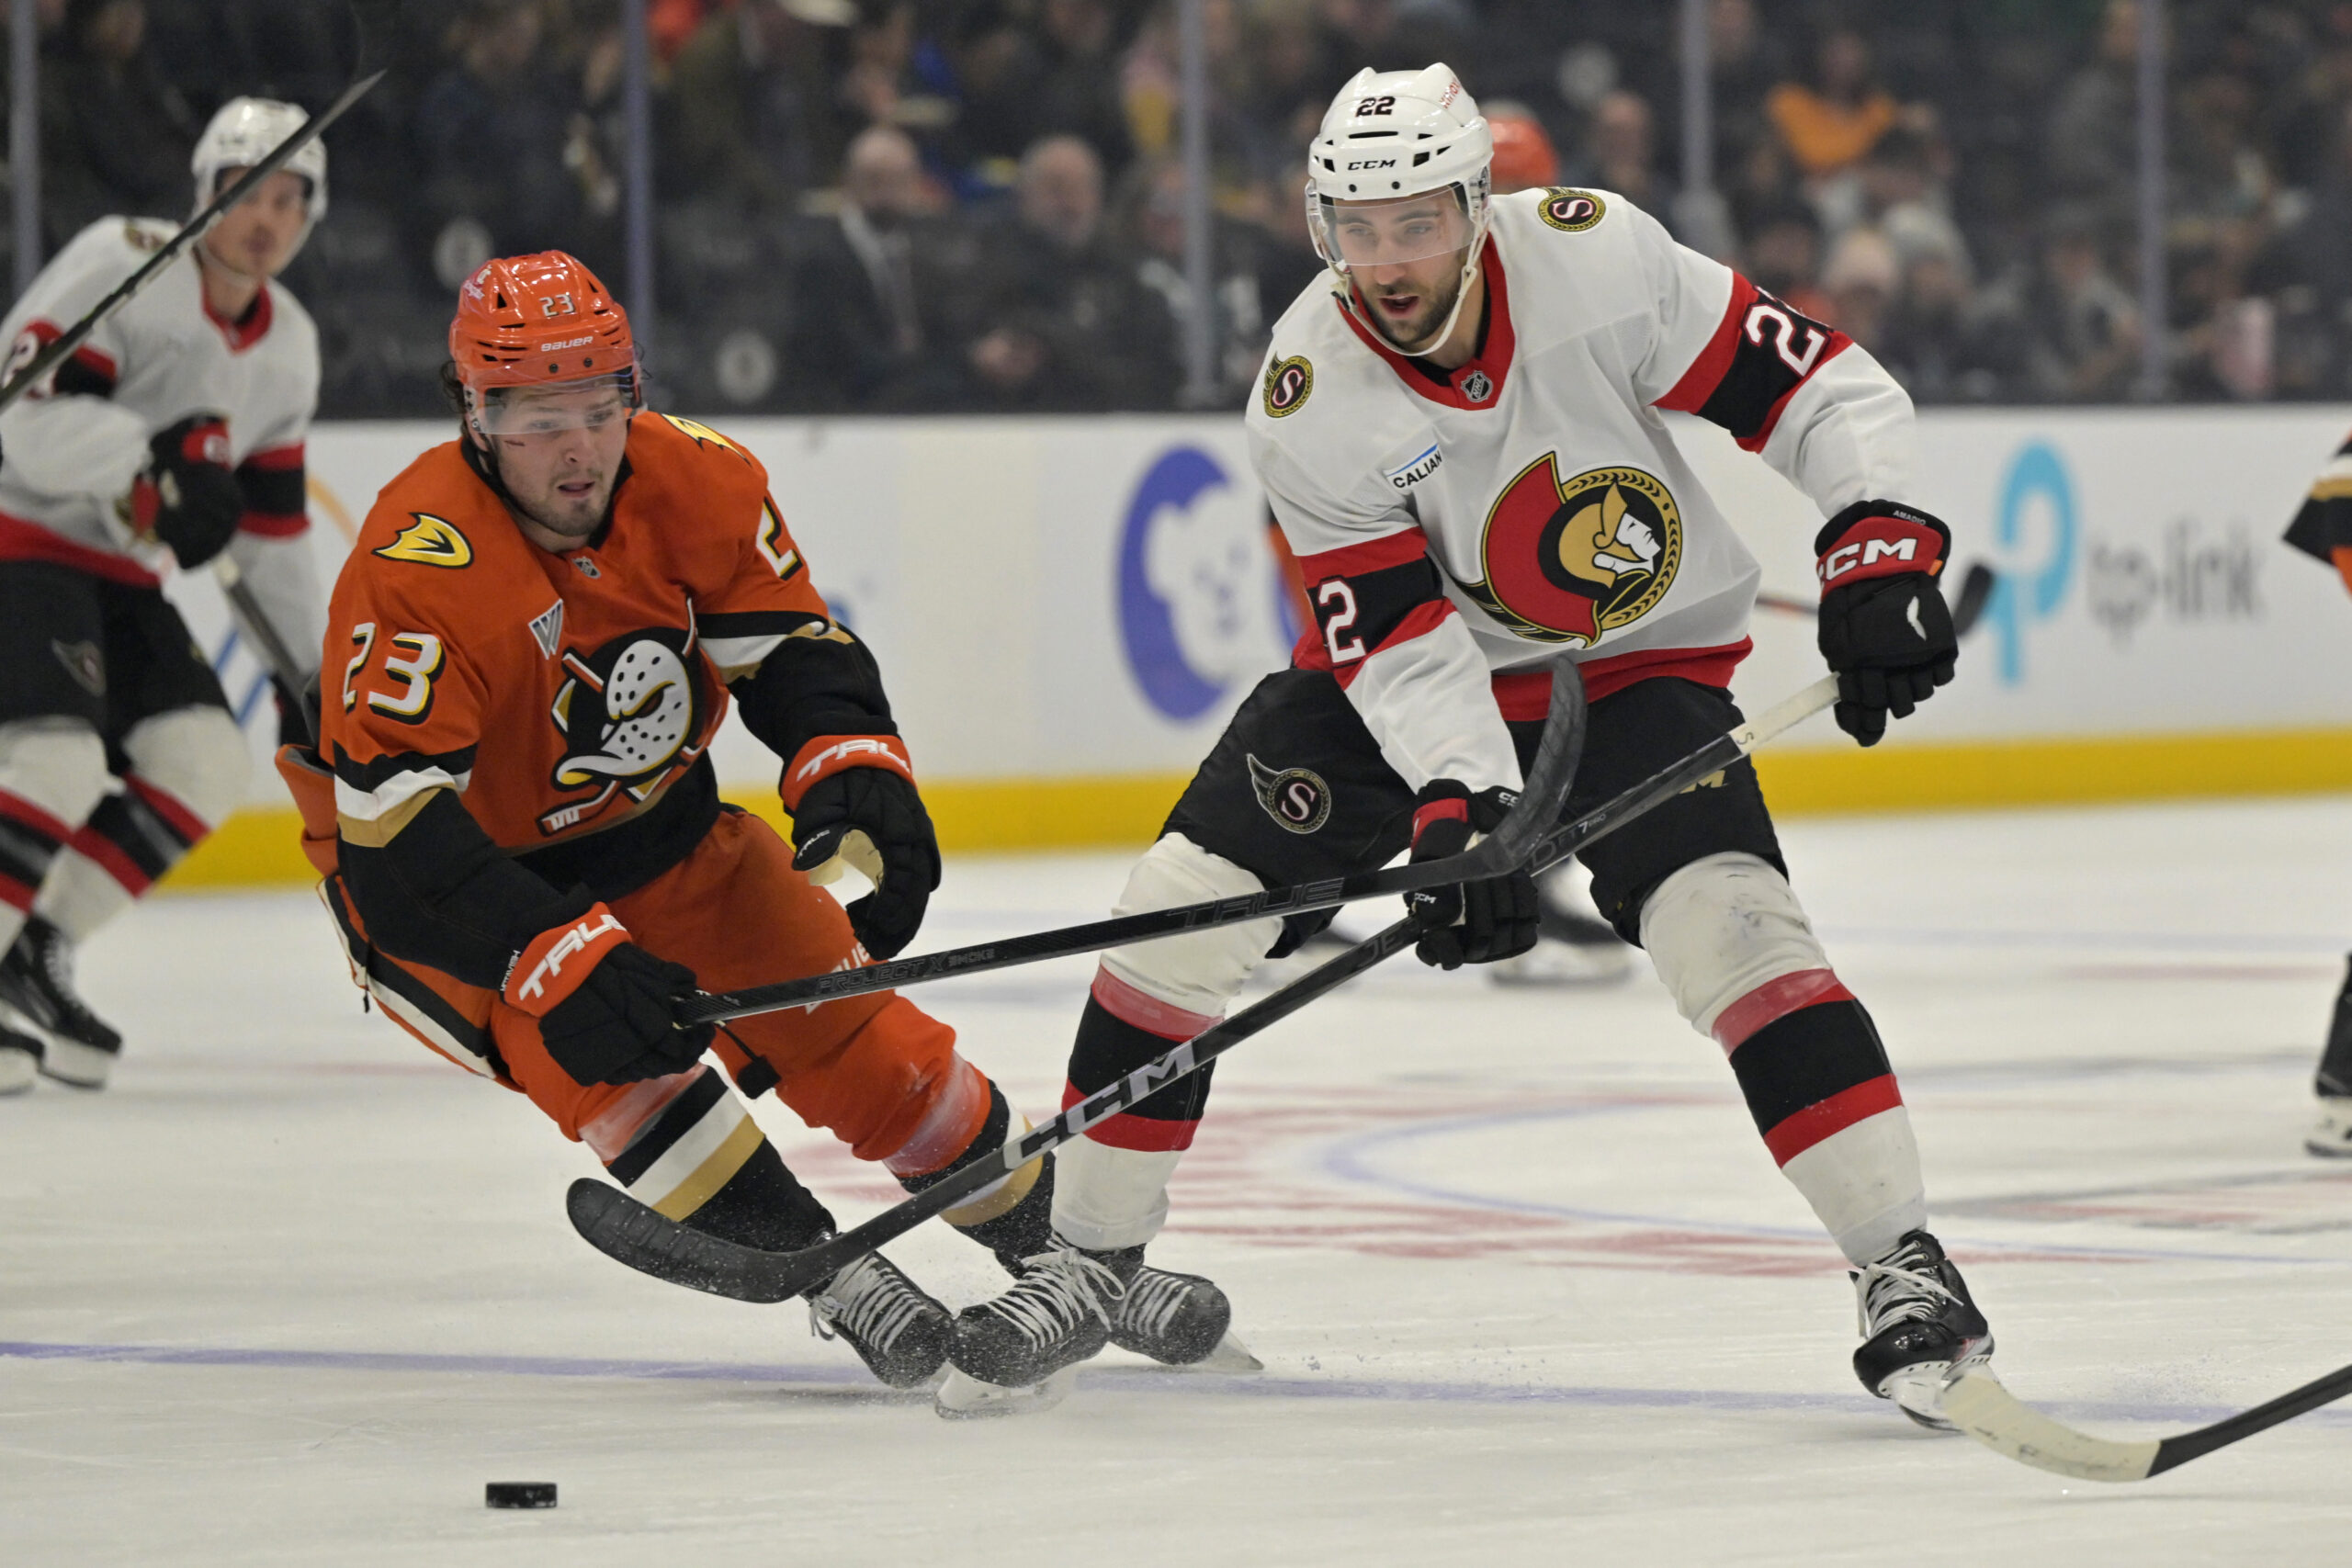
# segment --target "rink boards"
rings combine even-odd
[[[1277,576],[1238,420],[1226,418],[710,420],[763,461],[821,591],[877,652],[945,843],[963,851],[1134,842],[1148,836],[1235,705],[1261,672],[1281,666],[1298,627]],[[1870,754],[1847,746],[1823,718],[1763,762],[1769,792],[1782,813],[2288,792],[2352,787],[2352,610],[2335,574],[2277,542],[2310,479],[2341,439],[2352,411],[2335,409],[1932,412],[1922,416],[1919,499],[1951,524],[1959,561],[1987,560],[2002,581],[1962,655],[1960,680]],[[198,852],[175,880],[189,883],[268,882],[307,876],[267,750],[275,728],[257,660],[233,639],[210,581],[190,575],[173,587],[253,734],[257,766],[246,810]],[[1674,416],[1687,457],[1748,539],[1770,592],[1809,601],[1815,512],[1804,497],[1712,428]],[[441,422],[322,424],[309,446],[313,540],[330,580],[378,489],[450,428]],[[1777,699],[1819,671],[1809,619],[1760,610],[1736,690],[1750,707]],[[754,807],[772,800],[773,759],[732,725],[714,751],[731,795]]]

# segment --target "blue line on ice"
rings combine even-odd
[[[1417,1380],[1223,1375],[1141,1367],[1089,1367],[1080,1379],[1089,1388],[1283,1399],[1574,1406],[1602,1408],[1883,1415],[1881,1404],[1860,1393],[1816,1393],[1724,1390],[1493,1383]],[[164,1346],[0,1341],[0,1359],[311,1371],[770,1383],[837,1387],[854,1377],[836,1368],[785,1364],[345,1350],[276,1349],[252,1347]],[[2182,1424],[2211,1422],[2237,1412],[2230,1406],[2075,1402],[2038,1406],[2067,1419]],[[2306,1419],[2352,1425],[2352,1411],[2323,1409]]]

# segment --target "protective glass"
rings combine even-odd
[[[1319,245],[1328,260],[1343,272],[1373,267],[1408,265],[1462,251],[1471,243],[1472,226],[1456,188],[1451,186],[1383,201],[1339,202],[1320,196],[1312,199]]]
[[[573,430],[601,428],[628,416],[636,407],[636,378],[633,368],[572,380],[516,387],[493,387],[478,395],[476,419],[480,429],[487,435],[508,437],[548,435]]]

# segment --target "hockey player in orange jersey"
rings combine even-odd
[[[319,750],[281,754],[357,977],[393,1018],[447,1057],[521,1091],[644,1202],[695,1228],[760,1247],[802,1247],[834,1228],[829,1213],[787,1170],[741,1103],[767,1090],[916,1190],[1018,1132],[1002,1093],[956,1052],[953,1031],[891,992],[744,1020],[723,1032],[679,1026],[676,1007],[693,995],[887,958],[911,940],[940,872],[935,840],[870,651],[829,612],[751,454],[703,425],[643,410],[628,320],[589,269],[560,252],[490,262],[463,287],[449,342],[459,437],[424,454],[382,491],[336,584],[328,616]],[[816,1327],[848,1339],[878,1377],[905,1387],[929,1379],[944,1359],[948,1314],[888,1261],[869,1254],[811,1294]],[[749,730],[785,760],[781,788],[798,853],[756,818],[720,804],[707,749],[732,701]],[[1052,1168],[1040,1160],[946,1217],[1015,1269],[1047,1247]],[[813,883],[844,861],[868,874],[876,890],[846,909]],[[713,1049],[735,1087],[700,1061]]]

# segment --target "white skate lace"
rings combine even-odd
[[[1119,1299],[1125,1291],[1114,1271],[1077,1248],[1059,1248],[1023,1260],[1027,1271],[1018,1285],[989,1304],[987,1309],[1010,1323],[1035,1348],[1044,1349],[1065,1332],[1069,1324],[1089,1314],[1109,1325],[1102,1298]]]
[[[1182,1277],[1146,1267],[1139,1269],[1135,1280],[1130,1281],[1119,1304],[1118,1316],[1123,1327],[1153,1337],[1164,1334],[1184,1300],[1192,1281]]]
[[[1934,1316],[1943,1302],[1957,1302],[1960,1298],[1935,1275],[1922,1270],[1931,1266],[1917,1247],[1905,1247],[1885,1258],[1865,1265],[1855,1272],[1859,1334],[1867,1338],[1894,1324]]]
[[[924,1299],[906,1281],[870,1253],[846,1267],[830,1281],[822,1292],[808,1299],[812,1333],[824,1339],[835,1339],[834,1325],[854,1340],[886,1350],[923,1309]]]

